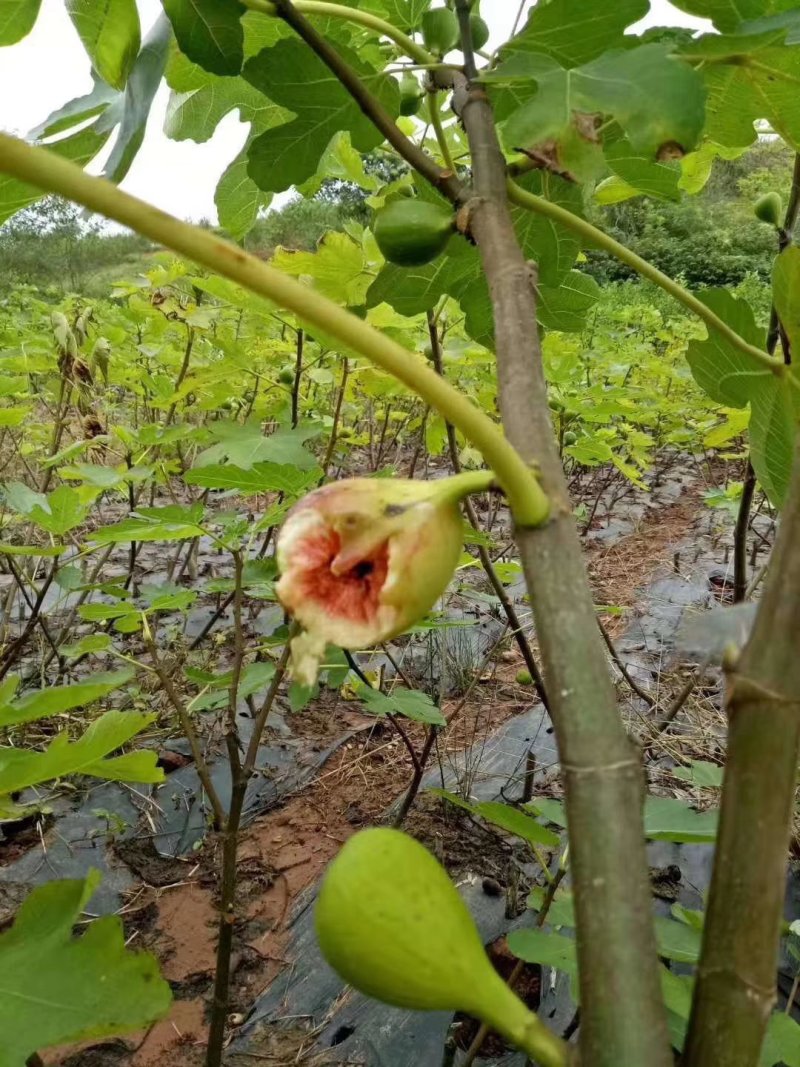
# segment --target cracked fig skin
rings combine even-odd
[[[468,492],[489,487],[492,472],[476,472],[435,481],[355,478],[329,484],[304,496],[288,515],[277,540],[277,557],[280,577],[275,590],[282,605],[304,630],[292,642],[292,676],[303,685],[313,685],[328,643],[347,649],[367,648],[398,635],[424,616],[446,589],[460,557],[464,532],[458,502]]]

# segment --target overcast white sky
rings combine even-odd
[[[62,0],[44,0],[34,31],[17,46],[0,48],[0,128],[23,136],[53,110],[91,88],[90,64],[66,12]],[[233,115],[227,115],[210,141],[200,145],[190,141],[174,142],[165,137],[162,130],[168,92],[162,85],[154,105],[144,143],[122,187],[173,214],[196,221],[202,217],[216,220],[213,195],[219,176],[244,143],[248,128]],[[482,13],[492,30],[492,45],[505,40],[518,8],[518,0],[483,0]],[[708,28],[710,24],[682,13],[665,0],[651,0],[651,12],[636,28],[671,24]],[[137,0],[144,36],[160,10],[159,0]]]

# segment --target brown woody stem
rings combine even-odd
[[[671,1067],[672,1061],[659,980],[642,818],[643,780],[640,759],[622,725],[595,613],[549,413],[537,327],[534,279],[515,236],[506,191],[506,169],[488,100],[481,86],[457,79],[454,102],[470,143],[475,199],[470,206],[470,227],[480,252],[493,306],[501,413],[508,438],[524,457],[536,457],[553,506],[549,523],[538,529],[517,529],[517,541],[534,612],[564,780],[575,895],[582,1018],[580,1044],[582,1061],[595,1067]],[[476,72],[470,46],[468,2],[457,0],[467,75],[474,80]]]
[[[795,454],[793,478],[752,634],[728,680],[727,704],[729,717],[728,750],[713,874],[684,1060],[685,1067],[704,1067],[711,1064],[732,1067],[750,1067],[757,1062],[774,999],[777,950],[785,890],[785,875],[800,745],[800,660],[797,645],[800,624],[800,439]]]
[[[454,172],[442,168],[426,153],[402,133],[392,116],[383,105],[367,88],[358,76],[331,45],[318,32],[290,0],[274,0],[273,5],[278,16],[285,21],[325,64],[358,104],[360,108],[387,140],[406,161],[451,201],[458,202],[463,190]]]

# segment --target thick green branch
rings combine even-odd
[[[728,749],[713,873],[686,1047],[683,1062],[686,1067],[705,1067],[710,1064],[740,1067],[756,1065],[774,1000],[778,942],[784,901],[786,869],[800,745],[800,657],[796,654],[800,627],[800,438],[795,453],[793,478],[751,637],[728,678],[727,705],[729,717]]]
[[[644,259],[587,221],[545,198],[526,191],[509,179],[508,184],[508,194],[510,199],[519,206],[549,218],[578,234],[593,244],[602,248],[642,276],[660,287],[704,321],[708,327],[718,332],[738,349],[760,364],[768,367],[777,375],[783,375],[785,371],[783,361],[773,357],[744,339],[700,300],[678,283]]]
[[[522,526],[536,526],[547,520],[550,504],[531,468],[505,438],[500,428],[456,389],[443,380],[417,356],[327,298],[209,232],[183,222],[122,191],[108,181],[87,175],[80,167],[42,148],[33,147],[9,135],[0,134],[0,171],[71,200],[120,223],[289,310],[312,327],[333,336],[345,348],[350,348],[391,374],[452,422],[481,452],[505,492],[517,523]]]
[[[294,6],[298,11],[311,15],[324,15],[340,18],[360,25],[392,40],[408,56],[423,66],[435,65],[439,62],[436,57],[430,53],[406,34],[399,30],[391,23],[369,12],[321,0],[295,0]],[[279,16],[278,4],[263,0],[241,0],[244,6],[252,10],[271,16]]]
[[[598,1067],[670,1067],[672,1062],[659,981],[642,817],[644,785],[640,757],[625,733],[596,620],[593,602],[550,419],[536,318],[536,299],[530,271],[516,237],[506,192],[506,164],[497,139],[492,111],[484,90],[475,81],[476,73],[470,47],[469,8],[465,0],[458,0],[466,69],[472,85],[457,77],[453,104],[463,123],[471,149],[475,197],[469,223],[479,248],[493,306],[500,404],[509,439],[526,455],[536,455],[553,507],[553,519],[539,530],[516,530],[516,538],[534,612],[551,713],[558,741],[573,862],[582,1019],[580,1041],[582,1062]]]

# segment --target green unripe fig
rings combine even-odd
[[[318,940],[325,959],[345,981],[367,995],[403,1009],[464,1011],[485,1021],[547,1067],[562,1062],[562,1042],[548,1031],[505,984],[491,965],[472,917],[443,867],[420,843],[400,831],[380,827],[363,830],[351,837],[327,870],[316,904],[315,923]]]
[[[515,677],[516,684],[528,686],[533,684],[532,676],[528,670],[520,670]]]
[[[437,8],[424,13],[422,17],[422,33],[425,46],[428,50],[439,56],[443,56],[458,46],[460,42],[460,34],[457,16],[454,12],[446,8]]]
[[[764,194],[755,201],[754,208],[754,213],[758,219],[777,228],[781,226],[781,222],[783,211],[782,201],[780,196],[777,192],[774,191]]]
[[[566,431],[563,436],[563,441],[564,445],[574,445],[578,439],[577,434],[573,431]]]
[[[437,257],[444,249],[454,229],[455,222],[453,214],[448,208],[417,199],[412,200],[402,199],[388,204],[375,215],[374,234],[380,251],[388,261],[403,266],[412,266],[425,264]]]
[[[558,412],[564,411],[564,404],[558,400],[554,398],[548,398],[548,405],[551,410]]]
[[[390,191],[384,194],[384,204],[387,205],[397,200],[412,199],[416,196],[413,187],[409,185],[400,185]]]
[[[422,98],[422,92],[419,83],[412,73],[408,72],[402,76],[399,84],[400,92],[400,114],[406,116],[411,116],[417,113],[420,109]]]
[[[278,380],[281,384],[290,385],[294,385],[295,375],[294,370],[288,367],[283,367],[278,374]]]
[[[480,50],[487,44],[490,34],[489,28],[485,21],[477,14],[474,13],[470,15],[470,24],[472,45],[475,50]]]
[[[423,353],[425,357],[429,362],[433,362],[434,358],[434,351],[432,345],[429,343],[423,346]]]

